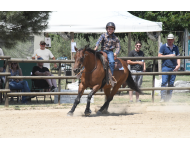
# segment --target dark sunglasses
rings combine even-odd
[[[137,47],[141,47],[141,45],[136,45]]]
[[[16,65],[18,63],[11,63],[12,65]]]
[[[40,44],[42,45],[46,45],[45,42],[44,44]]]

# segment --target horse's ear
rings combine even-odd
[[[74,48],[75,48],[75,51],[79,50],[75,47]]]
[[[89,44],[85,46],[85,49],[89,48],[89,45],[91,44]]]
[[[89,44],[85,46],[85,48],[89,48],[90,44]]]

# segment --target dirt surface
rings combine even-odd
[[[69,117],[65,114],[70,110],[71,106],[64,108],[54,108],[50,107],[37,109],[30,109],[26,110],[22,109],[18,110],[12,109],[12,110],[4,108],[0,109],[0,138],[56,138],[123,138],[175,138],[190,137],[190,107],[188,104],[178,105],[165,105],[139,104],[127,104],[123,105],[114,103],[110,105],[109,110],[110,114],[98,116],[95,112],[98,106],[91,106],[92,113],[90,117],[86,117],[82,114],[84,114],[85,105],[79,105],[74,113],[73,117]]]

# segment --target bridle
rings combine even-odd
[[[79,58],[80,62],[80,64],[78,68],[76,69],[81,70],[78,74],[81,73],[81,74],[84,73],[92,73],[97,67],[97,63],[96,54],[96,50],[95,53],[95,64],[96,64],[93,70],[92,70],[88,72],[83,72],[84,68],[84,66],[82,65],[84,61],[85,57],[86,56],[89,54],[85,54],[86,49],[85,51],[84,49],[82,57]],[[83,49],[80,49],[76,51],[76,53],[82,50]]]

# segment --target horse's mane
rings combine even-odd
[[[94,54],[95,54],[96,51],[90,48],[87,48],[86,51],[90,52]]]
[[[86,51],[93,53],[95,56],[96,51],[92,49],[89,47],[88,48],[87,46]],[[83,50],[83,48],[81,48],[77,51],[79,51]]]

